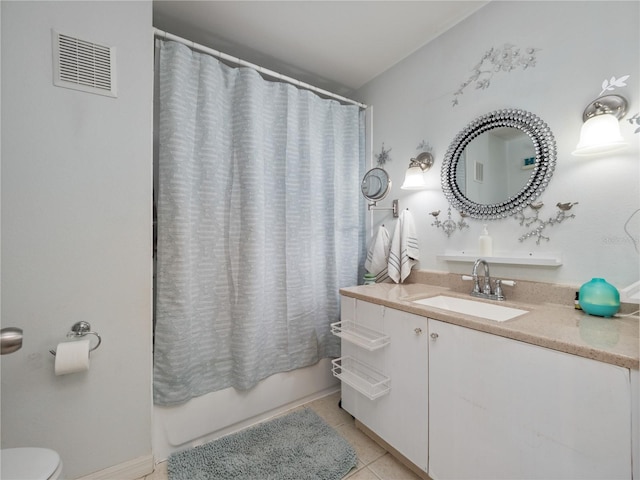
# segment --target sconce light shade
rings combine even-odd
[[[623,148],[628,145],[624,140],[620,132],[619,122],[617,118],[610,114],[604,114],[589,118],[583,125],[581,129],[580,138],[573,155],[580,156],[614,152]]]
[[[417,158],[411,158],[409,167],[406,172],[404,182],[400,188],[406,190],[417,190],[426,188],[427,186],[424,179],[423,172],[424,172],[430,169],[434,162],[433,156],[428,152],[421,152]]]
[[[623,117],[626,112],[626,108],[627,104],[625,98],[615,95],[608,95],[610,96],[601,97],[589,105],[583,115],[584,124],[581,129],[580,138],[575,150],[571,153],[576,156],[584,156],[615,152],[624,148],[629,144],[624,140],[620,132],[619,119]]]
[[[404,181],[400,189],[409,190],[413,190],[424,189],[426,186],[423,175],[423,170],[418,166],[410,166],[406,172]]]

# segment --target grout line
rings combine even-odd
[[[386,480],[384,479],[375,473],[373,470],[369,469],[368,469],[373,475],[375,477],[381,480]]]

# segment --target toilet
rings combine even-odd
[[[44,448],[10,448],[1,450],[1,469],[0,478],[3,480],[55,480],[61,478],[62,470],[62,461],[58,453],[50,449]]]

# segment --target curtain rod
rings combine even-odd
[[[154,27],[154,36],[173,41],[183,44],[193,49],[236,64],[242,66],[251,68],[263,74],[297,86],[343,102],[355,105],[363,109],[367,109],[367,105],[336,94],[300,81],[254,64],[194,42],[164,31]]]

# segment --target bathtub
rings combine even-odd
[[[202,444],[259,422],[294,407],[332,393],[340,389],[340,382],[332,375],[330,359],[323,359],[315,365],[293,371],[276,374],[264,380],[249,391],[240,391],[230,388],[195,398],[182,405],[169,407],[154,406],[152,428],[153,453],[156,463],[165,460],[171,453]]]

